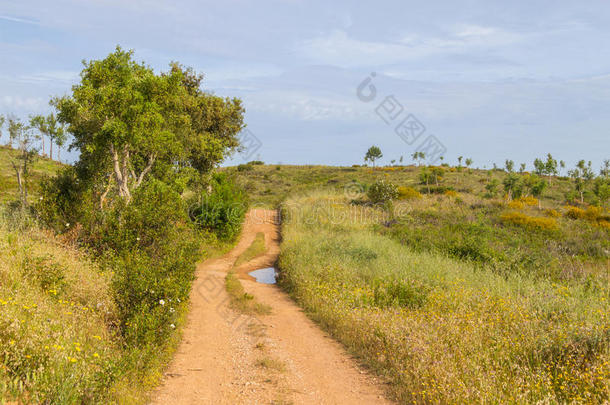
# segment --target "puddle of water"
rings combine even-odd
[[[265,284],[276,284],[276,271],[274,267],[270,267],[268,268],[264,268],[247,273],[251,276],[255,278],[257,282]]]

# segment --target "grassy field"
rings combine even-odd
[[[11,160],[16,156],[16,152],[6,146],[0,146],[0,204],[18,200],[18,187],[15,172],[11,164]],[[36,197],[38,193],[40,180],[43,176],[55,174],[63,165],[56,161],[51,160],[47,158],[37,158],[32,168],[30,181],[29,183],[30,187],[28,191],[30,200],[33,201]]]
[[[462,187],[471,189],[471,195],[433,195],[399,202],[394,206],[395,218],[382,210],[358,204],[342,192],[321,192],[290,198],[283,204],[282,249],[280,260],[280,282],[313,318],[374,370],[390,382],[391,395],[402,403],[565,403],[578,402],[603,403],[610,399],[610,335],[608,267],[596,249],[608,249],[608,231],[583,220],[556,217],[557,227],[550,230],[502,221],[502,213],[525,211],[527,216],[545,218],[544,211],[478,199],[474,172],[473,178]],[[579,242],[571,247],[582,263],[563,273],[570,251],[565,256],[557,249],[543,252],[548,233],[551,243],[566,244],[568,239]],[[545,269],[544,262],[557,259],[557,266]],[[523,260],[533,252],[539,256],[530,263]],[[595,245],[591,257],[587,249],[588,243]],[[484,240],[467,240],[478,235]]]

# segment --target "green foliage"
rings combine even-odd
[[[371,162],[374,166],[376,160],[380,159],[383,155],[380,148],[376,146],[372,145],[367,151],[365,155],[364,160],[366,162]]]
[[[368,187],[367,194],[369,200],[375,204],[380,203],[386,203],[392,201],[398,197],[398,192],[397,187],[393,183],[389,183],[383,180],[374,183]]]
[[[174,63],[169,72],[157,75],[151,68],[132,59],[133,53],[118,48],[105,59],[87,62],[81,74],[81,82],[73,87],[71,95],[53,100],[60,121],[67,124],[67,130],[75,137],[72,146],[80,151],[79,160],[76,164],[80,171],[95,188],[113,190],[123,199],[129,203],[132,194],[154,170],[155,166],[192,167],[204,174],[239,146],[237,135],[243,126],[243,109],[238,99],[228,100],[203,92],[200,88],[202,77]],[[103,200],[107,193],[100,193]]]
[[[252,171],[253,169],[253,168],[252,164],[239,164],[237,167],[237,169],[239,172]]]
[[[522,177],[514,173],[510,173],[504,178],[503,183],[504,189],[507,194],[509,198],[518,198],[523,194],[524,183]]]
[[[229,240],[236,236],[239,232],[241,228],[241,224],[248,206],[248,201],[247,196],[243,190],[232,181],[229,177],[224,174],[215,174],[211,186],[211,193],[205,193],[197,200],[191,201],[190,213],[191,217],[198,227],[214,232],[220,239]]]
[[[487,192],[486,197],[488,198],[492,198],[496,196],[498,191],[499,182],[497,179],[493,178],[494,179],[489,180],[485,186],[485,188]]]

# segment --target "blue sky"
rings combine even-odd
[[[83,59],[104,58],[117,44],[136,51],[136,58],[162,71],[175,60],[206,74],[205,88],[219,95],[238,96],[244,100],[248,129],[262,144],[251,156],[270,163],[321,164],[360,164],[367,148],[374,143],[382,148],[384,164],[403,155],[406,160],[432,134],[441,145],[446,161],[454,162],[459,155],[472,157],[477,167],[501,164],[507,158],[528,164],[549,151],[572,166],[577,159],[593,160],[596,169],[610,154],[610,24],[610,4],[603,1],[386,1],[368,2],[284,0],[264,1],[56,0],[3,0],[0,4],[0,112],[24,115],[50,111],[47,103],[50,96],[66,94],[77,79]],[[410,113],[425,127],[425,132],[410,145],[394,132],[396,124]],[[365,103],[357,96],[358,85],[372,73],[377,96]],[[390,111],[383,102],[391,95],[397,109]],[[229,163],[240,163],[246,156],[238,154]],[[402,115],[391,121],[398,110]]]

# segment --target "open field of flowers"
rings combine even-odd
[[[574,402],[605,403],[610,399],[610,333],[609,292],[607,283],[587,282],[587,278],[575,278],[563,281],[519,271],[502,273],[470,260],[461,260],[440,250],[428,249],[415,250],[379,230],[382,216],[375,208],[358,208],[359,215],[353,216],[354,206],[342,195],[315,193],[287,200],[283,206],[283,241],[280,262],[281,282],[310,315],[365,363],[389,381],[391,394],[402,403],[570,403]]]

